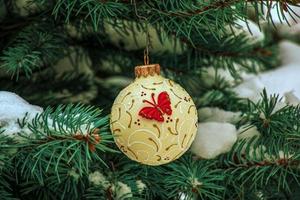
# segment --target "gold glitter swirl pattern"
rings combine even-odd
[[[122,131],[118,128],[116,129],[115,130],[114,128],[113,133],[120,132]]]
[[[156,90],[156,88],[149,88],[143,85],[141,85],[141,87],[147,90]]]
[[[153,128],[154,127],[157,129],[158,133],[158,138],[160,138],[161,133],[159,127],[155,124],[153,124]]]
[[[178,126],[179,118],[177,118],[176,121],[175,125],[175,129],[178,135]]]
[[[118,110],[118,116],[117,120],[116,120],[110,123],[113,124],[118,121],[120,120],[121,116],[121,107],[119,107]]]
[[[195,105],[191,105],[190,107],[189,105],[188,114],[190,114],[191,107],[192,109],[193,107],[196,108],[196,106]]]
[[[123,145],[121,145],[120,148],[122,152],[127,153],[127,151]]]
[[[121,103],[124,101],[127,96],[131,94],[131,92],[129,92],[122,98]]]
[[[155,155],[158,157],[157,160],[158,161],[162,160],[161,159],[161,156],[159,155]]]
[[[191,144],[192,140],[192,139],[194,136],[194,134],[191,134],[188,141],[187,145]]]
[[[169,151],[171,147],[178,145],[176,144],[172,144],[164,149],[167,151]]]
[[[132,98],[131,107],[130,105],[129,110],[131,110],[134,104],[135,100],[133,99]]]
[[[132,118],[132,114],[131,116],[130,112],[126,111],[126,112],[129,116],[130,118],[128,126],[128,128],[131,128]]]
[[[176,103],[174,107],[177,108],[178,106],[182,101],[178,101],[180,102]]]
[[[185,134],[181,144],[182,149],[183,148],[184,142],[186,138],[187,135]]]
[[[138,156],[136,154],[131,148],[127,147],[128,151],[129,151],[133,154],[136,159],[137,160],[138,160]]]
[[[182,99],[182,97],[181,97],[175,93],[173,89],[171,87],[170,90],[177,98]]]
[[[153,85],[159,85],[163,84],[163,81],[159,82],[154,82]]]
[[[170,134],[174,135],[178,135],[178,133],[172,131],[170,127],[167,128]]]
[[[179,158],[179,157],[184,153],[180,152],[175,156],[174,157],[172,160],[173,161]]]
[[[178,135],[179,133],[178,132],[178,128],[179,118],[177,118],[175,124],[175,132],[172,131],[171,127],[169,127],[167,128],[170,134],[174,135]]]
[[[156,147],[156,151],[160,150],[159,149],[159,146],[158,145],[152,138],[148,138],[148,140],[154,143]]]

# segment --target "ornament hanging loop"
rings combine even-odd
[[[149,65],[150,61],[149,56],[149,49],[151,45],[151,40],[149,32],[149,28],[148,27],[149,23],[148,19],[144,16],[139,15],[137,11],[137,7],[136,2],[135,0],[133,2],[135,10],[135,13],[136,15],[140,20],[145,22],[146,26],[146,46],[144,50],[144,65]]]
[[[149,65],[149,54],[148,49],[147,47],[144,51],[144,65]]]

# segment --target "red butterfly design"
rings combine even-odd
[[[163,122],[164,120],[163,114],[171,115],[172,113],[171,104],[169,96],[167,92],[161,92],[158,96],[157,104],[154,98],[155,94],[153,93],[151,94],[152,100],[154,102],[146,101],[148,100],[143,100],[143,102],[152,105],[152,107],[146,107],[142,108],[139,112],[139,115],[143,117],[148,119],[152,119],[156,120],[160,122]]]

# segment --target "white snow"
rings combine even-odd
[[[229,70],[226,68],[227,69],[220,68],[216,68],[211,66],[209,67],[208,67],[203,70],[203,77],[202,79],[206,86],[211,86],[216,83],[217,78],[220,78],[224,80],[231,86],[235,86],[239,80],[233,77]],[[245,67],[242,66],[238,63],[233,63],[233,65],[236,71],[239,75],[241,79],[245,80],[246,79],[252,78],[254,75],[255,74],[251,73],[245,71]],[[244,62],[247,63],[249,63],[249,65],[252,63],[250,62],[252,61],[248,60]],[[257,71],[260,69],[256,69]]]
[[[255,149],[252,147],[250,147],[248,156],[249,156],[250,159],[259,160],[263,160],[271,162],[277,162],[281,159],[288,159],[293,157],[294,155],[295,157],[295,153],[291,152],[284,153],[284,151],[279,149],[278,154],[269,154],[266,147],[264,145],[260,145],[255,148]]]
[[[300,98],[300,63],[300,46],[288,41],[284,41],[279,44],[280,48],[280,55],[282,59],[282,66],[273,70],[267,71],[260,74],[251,78],[245,80],[239,85],[233,89],[238,95],[239,97],[248,98],[254,101],[260,100],[260,94],[263,88],[266,88],[266,90],[270,95],[275,93],[283,96],[288,92],[292,91],[296,98]]]
[[[199,123],[198,130],[196,137],[192,145],[191,150],[193,153],[202,158],[207,159],[211,159],[223,153],[230,151],[230,150],[237,139],[237,131],[234,125],[233,125],[229,123],[211,122],[206,122],[204,123]]]
[[[203,80],[205,84],[210,86],[214,84],[217,77],[224,79],[227,82],[233,85],[235,81],[235,80],[228,69],[224,69],[220,68],[217,69],[211,66],[204,69],[205,70],[203,74]]]
[[[269,13],[272,17],[272,21],[276,24],[278,25],[280,24],[287,25],[287,21],[290,25],[297,24],[295,23],[300,22],[300,20],[294,13],[290,11],[290,14],[279,7],[279,3],[273,3],[271,8],[270,11],[268,8],[265,4],[265,8],[264,6],[265,13],[265,17],[267,16],[269,10]],[[299,15],[300,13],[300,7],[298,6],[293,6],[289,5],[289,8]]]
[[[134,197],[133,196],[131,188],[126,184],[122,182],[121,183],[120,181],[115,184],[113,184],[111,188],[114,194],[114,199],[119,200],[124,200],[130,198]]]
[[[235,91],[239,97],[246,98],[247,98],[255,102],[257,102],[260,98],[260,94],[264,87],[263,82],[262,84],[261,80],[257,77],[256,76],[252,78],[247,80],[247,79],[245,80],[239,85],[232,89]]]
[[[245,21],[240,19],[236,20],[234,25],[233,26],[233,31],[235,35],[244,34],[248,35],[247,36],[247,38],[252,39],[248,41],[254,43],[256,42],[263,41],[265,37],[264,33],[260,30],[257,24],[250,20]]]
[[[138,190],[139,193],[141,194],[147,187],[145,183],[143,182],[141,181],[143,180],[137,180],[136,183]]]
[[[103,174],[99,171],[94,171],[94,172],[89,174],[89,180],[93,185],[97,186],[101,186],[106,189],[110,187],[113,193],[114,197],[114,199],[119,200],[130,198],[133,196],[131,188],[126,184],[124,183],[119,181],[114,184],[111,184]],[[146,186],[141,181],[137,181],[138,189],[142,192]]]
[[[288,105],[292,105],[295,106],[299,105],[300,101],[298,97],[296,97],[293,91],[289,91],[291,92],[286,92],[284,95],[285,99],[285,103]]]
[[[198,110],[198,118],[200,122],[224,122],[233,123],[237,122],[240,118],[241,112],[236,112],[226,111],[217,107],[203,107]]]
[[[94,171],[94,172],[89,174],[88,178],[90,182],[96,186],[102,185],[101,186],[104,188],[108,188],[110,185],[110,183],[103,174],[99,171]]]
[[[198,188],[198,187],[203,185],[203,182],[199,181],[199,179],[197,178],[193,178],[190,180],[193,187],[194,188]]]
[[[0,127],[5,130],[3,134],[8,135],[12,135],[18,133],[22,131],[25,132],[29,130],[23,129],[19,126],[18,119],[20,120],[24,119],[25,115],[27,121],[31,121],[36,115],[41,113],[43,110],[41,107],[29,104],[29,103],[16,94],[11,92],[4,91],[0,91]]]
[[[69,176],[73,177],[76,181],[77,180],[80,178],[80,173],[79,175],[73,167],[69,172],[69,174],[68,172]]]
[[[238,130],[238,139],[246,139],[251,138],[255,136],[259,136],[261,135],[259,131],[258,131],[256,126],[250,127],[249,129],[248,125],[245,125],[241,127]]]
[[[191,198],[189,197],[188,194],[181,192],[179,192],[178,195],[178,200],[186,200]]]

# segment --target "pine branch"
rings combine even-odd
[[[12,189],[10,188],[8,183],[7,183],[5,179],[4,181],[4,176],[1,172],[0,177],[0,189],[1,199],[6,200],[17,200],[17,199],[13,197],[12,193]]]
[[[75,169],[70,168],[68,169],[61,169],[60,174],[61,178],[59,183],[54,172],[49,171],[42,184],[36,180],[31,177],[27,177],[26,180],[19,176],[20,182],[18,186],[21,196],[25,199],[32,199],[32,195],[38,199],[54,200],[59,199],[72,200],[77,199],[81,199],[81,198],[88,183],[86,176],[80,176]]]
[[[4,48],[3,54],[0,58],[2,62],[1,68],[3,68],[18,79],[20,72],[24,73],[29,78],[33,71],[43,66],[47,65],[52,64],[64,55],[63,49],[65,48],[64,43],[62,39],[62,35],[56,32],[54,26],[48,23],[42,23],[38,24],[33,24],[23,29],[5,50]]]
[[[299,129],[299,116],[300,108],[293,106],[287,106],[277,109],[280,99],[278,95],[272,95],[268,96],[265,89],[262,94],[262,100],[257,103],[249,102],[248,107],[243,123],[250,123],[249,127],[256,126],[260,133],[260,136],[249,138],[239,140],[234,146],[229,153],[219,157],[219,168],[225,170],[227,175],[227,182],[237,191],[242,188],[246,188],[251,191],[256,191],[260,188],[264,188],[272,183],[272,181],[276,181],[277,189],[277,193],[281,190],[291,193],[291,186],[290,182],[294,181],[297,186],[300,186],[299,178],[300,174],[298,169],[300,164],[299,143],[300,134]]]
[[[94,83],[95,79],[91,76],[78,72],[74,68],[74,71],[64,73],[57,75],[50,67],[42,71],[37,72],[31,75],[31,80],[24,76],[20,76],[18,81],[11,81],[9,77],[7,78],[3,78],[0,80],[0,84],[3,90],[14,91],[18,94],[26,99],[30,102],[42,106],[56,106],[63,103],[79,103],[79,101],[82,103],[90,103],[93,97],[91,94],[97,93],[97,88]],[[20,81],[24,84],[19,84]]]
[[[136,6],[128,4],[128,1],[97,1],[93,0],[83,1],[83,0],[71,2],[63,0],[58,0],[53,10],[53,13],[57,18],[59,14],[64,15],[67,22],[76,16],[83,15],[85,19],[88,19],[92,21],[94,29],[97,30],[103,24],[103,20],[108,18],[137,20],[136,11],[139,16],[143,16],[147,18],[151,24],[159,24],[163,25],[168,33],[170,33],[176,30],[176,36],[186,38],[192,43],[196,43],[195,39],[191,38],[192,32],[197,33],[200,38],[205,41],[204,33],[212,34],[214,37],[218,38],[221,36],[217,32],[224,32],[225,24],[233,21],[236,17],[246,20],[248,19],[244,14],[249,5],[254,6],[257,16],[261,15],[260,11],[264,13],[263,6],[267,4],[267,18],[271,23],[272,17],[269,11],[272,6],[278,6],[289,14],[293,13],[286,11],[290,10],[289,4],[295,5],[294,1],[281,0],[275,1],[270,0],[266,1],[258,1],[254,0],[248,1],[237,0],[223,1],[224,0],[217,1],[189,2],[191,1],[179,2],[171,0],[165,1],[154,1],[148,2],[138,1]],[[137,12],[135,9],[137,6]]]
[[[223,9],[232,5],[235,3],[239,2],[239,0],[234,0],[226,1],[220,0],[222,1],[216,1],[211,3],[210,5],[208,2],[206,6],[204,1],[203,3],[202,1],[204,7],[193,10],[183,11],[173,12],[175,11],[168,12],[164,12],[165,14],[169,14],[172,16],[189,17],[202,14],[205,12],[208,12],[212,10],[219,9]]]
[[[297,6],[297,0],[283,0],[269,1],[271,3],[268,3],[268,1],[262,2],[264,1],[259,2],[254,0],[241,1],[239,0],[231,0],[227,1],[221,0],[219,1],[213,1],[208,3],[206,2],[201,2],[202,5],[203,3],[203,7],[192,10],[182,11],[178,11],[164,12],[165,14],[169,14],[172,16],[189,17],[202,14],[205,12],[209,12],[209,11],[218,9],[219,10],[226,8],[238,3],[254,4],[256,5],[259,3],[263,4],[272,5],[272,3],[277,4],[279,4],[286,12],[287,10],[289,5],[292,5]],[[270,9],[270,7],[267,8]]]
[[[86,191],[86,192],[83,196],[87,199],[121,199],[127,200],[131,199],[135,200],[150,199],[149,193],[152,189],[147,184],[140,176],[143,170],[146,166],[137,165],[131,161],[130,162],[127,158],[125,162],[124,156],[117,155],[110,157],[109,170],[103,168],[96,164],[90,168],[92,168],[95,171],[89,174],[90,187]]]
[[[98,30],[100,24],[102,23],[103,19],[113,17],[121,16],[125,17],[128,12],[128,5],[121,2],[111,1],[106,1],[86,0],[72,1],[72,2],[64,0],[58,0],[55,5],[53,9],[53,14],[56,18],[59,16],[64,16],[66,22],[69,22],[71,18],[73,18],[77,16],[81,15],[85,16],[82,18],[90,19],[88,20],[92,21],[94,30]]]
[[[181,158],[177,161],[175,161],[165,167],[164,176],[165,176],[164,180],[161,180],[161,186],[166,190],[165,193],[167,198],[174,197],[172,198],[180,197],[177,195],[182,195],[186,197],[183,199],[193,199],[197,198],[202,199],[222,199],[222,194],[225,188],[220,184],[224,178],[221,170],[215,169],[215,161],[193,160],[191,156],[187,155],[185,158]]]
[[[13,197],[12,192],[13,190],[10,185],[8,181],[11,181],[11,175],[9,172],[13,169],[10,158],[13,153],[14,153],[15,149],[11,148],[8,148],[9,146],[14,144],[14,143],[10,137],[2,135],[3,131],[1,129],[1,125],[0,127],[0,192],[1,196],[0,198],[4,200],[18,200],[14,198]]]
[[[23,138],[21,143],[14,145],[18,148],[18,152],[13,156],[16,166],[20,171],[20,175],[24,178],[31,177],[43,185],[49,174],[55,174],[57,183],[61,183],[61,172],[73,169],[81,176],[88,173],[89,169],[89,163],[96,160],[105,165],[104,161],[100,157],[101,152],[115,152],[107,146],[111,141],[111,136],[107,131],[107,117],[100,117],[101,111],[91,106],[75,105],[71,104],[67,106],[59,106],[54,110],[47,108],[43,113],[39,115],[31,122],[21,121],[20,125],[23,129],[27,128],[31,134],[20,133],[20,137]]]
[[[269,98],[265,89],[262,94],[262,100],[257,103],[249,102],[248,105],[248,111],[245,116],[245,118],[252,126],[256,126],[261,134],[263,138],[268,138],[272,135],[278,139],[287,139],[287,138],[299,135],[299,129],[300,125],[299,121],[300,113],[300,106],[285,106],[281,108],[279,106],[280,99],[278,95],[271,95]]]

